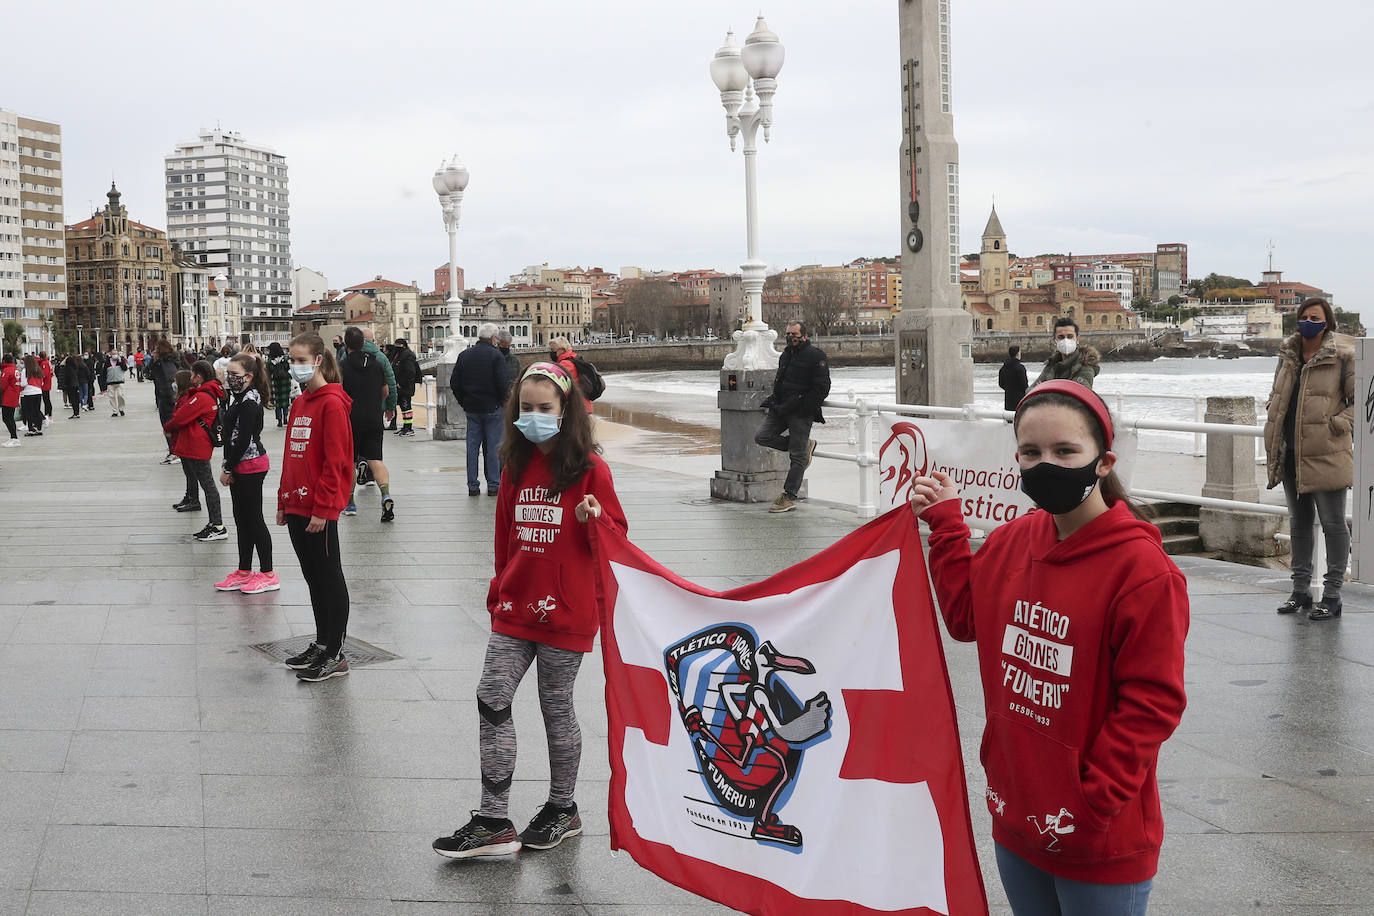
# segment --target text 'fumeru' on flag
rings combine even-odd
[[[955,713],[921,546],[911,511],[903,506],[865,525],[816,556],[758,583],[719,593],[688,583],[648,557],[611,526],[592,520],[592,539],[600,573],[603,652],[609,725],[611,845],[666,880],[703,897],[755,914],[982,914],[988,910],[973,841]]]

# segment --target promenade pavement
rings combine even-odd
[[[554,850],[499,860],[453,863],[430,852],[429,841],[465,822],[479,795],[474,692],[488,630],[483,601],[490,570],[493,498],[466,496],[462,444],[386,438],[398,518],[383,526],[375,488],[359,498],[359,515],[342,521],[342,548],[352,596],[351,635],[399,656],[318,685],[305,685],[251,645],[313,632],[311,612],[284,529],[273,529],[281,591],[255,596],[215,593],[210,585],[236,565],[234,540],[201,544],[189,539],[206,515],[171,512],[184,487],[180,467],[163,465],[150,385],[132,385],[125,419],[98,408],[0,456],[0,914],[349,914],[403,916],[454,914],[694,914],[725,911],[665,883],[608,848],[606,729],[598,655],[588,656],[576,687],[585,743],[578,797],[588,832]],[[1152,914],[1368,914],[1374,904],[1374,589],[1350,586],[1343,620],[1322,624],[1274,615],[1288,583],[1273,571],[1184,558],[1194,608],[1187,669],[1189,712],[1162,755],[1160,774],[1168,829]],[[824,548],[859,524],[850,510],[812,500],[790,515],[708,500],[706,479],[674,473],[672,459],[618,448],[608,427],[608,454],[635,542],[682,576],[718,589],[757,580]],[[993,863],[977,753],[982,707],[972,646],[946,643],[961,726],[976,836],[994,914],[1008,912]],[[534,691],[527,683],[514,706],[521,745],[511,815],[521,825],[544,801],[548,763]],[[835,828],[864,837],[864,811]],[[283,436],[271,427],[263,436],[276,462]]]

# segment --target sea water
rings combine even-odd
[[[1271,357],[1247,357],[1231,360],[1208,358],[1163,358],[1151,361],[1104,363],[1093,387],[1121,417],[1193,421],[1202,419],[1206,396],[1255,396],[1258,421],[1263,423],[1263,406],[1271,387],[1278,359]],[[716,396],[720,386],[719,370],[663,370],[606,373],[607,391],[596,404],[598,415],[654,434],[663,454],[701,454],[719,449],[719,413]],[[896,402],[894,368],[886,367],[837,367],[831,369],[831,399],[849,400],[853,396],[884,402]],[[1194,450],[1194,434],[1162,431],[1141,431],[1140,449],[1185,454]],[[1002,407],[1002,393],[997,385],[999,364],[974,364],[974,395],[978,405]],[[845,410],[826,409],[829,429],[815,437],[823,441],[848,438]],[[1029,379],[1034,381],[1044,363],[1026,363]]]

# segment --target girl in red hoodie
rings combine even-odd
[[[591,546],[583,522],[602,513],[623,532],[627,526],[608,469],[593,438],[592,424],[570,374],[557,364],[536,362],[523,373],[518,389],[508,400],[501,456],[504,470],[499,491],[495,528],[495,574],[489,586],[487,604],[493,626],[477,691],[482,789],[479,812],[463,827],[433,842],[434,851],[451,859],[514,853],[523,847],[548,850],[583,829],[573,797],[580,758],[581,737],[573,706],[574,681],[583,656],[592,649],[599,622]],[[514,771],[516,742],[510,707],[519,683],[537,658],[539,696],[549,746],[551,782],[548,800],[523,833],[517,834],[507,815],[509,791]]]
[[[349,594],[341,563],[337,520],[353,492],[353,440],[350,416],[352,401],[342,389],[340,371],[332,351],[317,333],[309,332],[294,337],[289,346],[289,370],[304,392],[291,404],[278,496],[276,524],[286,526],[308,588],[317,629],[315,640],[301,653],[285,660],[300,680],[314,682],[349,674],[348,662],[342,651],[350,610]]]
[[[171,417],[164,425],[164,433],[172,438],[172,453],[179,457],[186,481],[186,492],[182,501],[172,506],[177,512],[199,511],[201,507],[196,489],[203,490],[209,517],[207,525],[193,536],[198,540],[205,541],[228,539],[227,530],[222,522],[220,496],[209,464],[214,451],[211,430],[224,392],[209,361],[196,361],[191,370],[191,387],[178,401]]]
[[[1159,748],[1177,726],[1185,706],[1183,660],[1189,610],[1184,577],[1163,551],[1159,531],[1138,517],[1114,471],[1113,428],[1106,406],[1092,390],[1070,380],[1041,383],[1022,399],[1014,420],[1023,490],[1042,508],[994,530],[973,556],[955,485],[942,473],[916,479],[911,500],[913,510],[930,525],[930,568],[942,614],[952,638],[977,643],[987,722],[979,755],[987,774],[987,799],[999,872],[1014,914],[1144,915],[1164,833],[1155,774]]]
[[[12,354],[5,354],[0,363],[0,413],[3,417],[4,426],[10,437],[5,443],[3,447],[16,447],[20,446],[15,419],[15,411],[20,405],[23,386],[15,358]]]

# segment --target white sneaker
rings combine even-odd
[[[52,419],[49,415],[49,417],[45,417],[45,422],[44,420],[43,428],[48,428],[52,426]]]
[[[4,443],[3,447],[10,448],[19,447],[21,444],[20,440],[16,438],[13,438]]]

